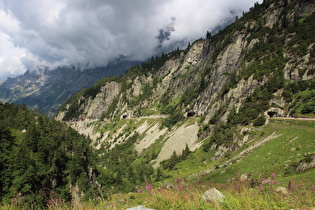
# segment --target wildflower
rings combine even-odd
[[[184,179],[180,178],[179,178],[175,181],[179,182],[177,183],[184,182]]]
[[[178,185],[179,190],[180,189],[184,189],[184,186],[182,185]]]
[[[302,182],[301,187],[304,187],[306,185],[303,183]]]
[[[142,190],[140,189],[137,190],[138,193],[142,193]]]
[[[265,178],[262,178],[262,184],[268,184],[269,183],[269,179]]]
[[[288,185],[289,190],[290,192],[293,188],[297,188],[298,186],[299,185],[294,185],[293,183],[294,179],[291,179]]]
[[[310,188],[313,192],[315,189],[315,187],[314,186],[310,186]]]
[[[271,176],[271,178],[275,178],[276,177],[275,173],[272,173]]]
[[[259,187],[262,191],[264,188],[264,186],[260,184]]]
[[[146,185],[146,190],[149,191],[153,189],[154,188],[150,185]]]

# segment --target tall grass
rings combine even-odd
[[[138,189],[138,192],[134,192],[126,194],[117,194],[113,195],[107,200],[103,200],[99,198],[92,199],[88,202],[75,203],[67,204],[58,199],[47,202],[45,208],[50,209],[109,209],[118,210],[132,207],[142,205],[148,208],[163,210],[176,209],[311,209],[315,209],[315,183],[312,185],[306,184],[301,180],[291,180],[287,185],[277,182],[276,175],[272,174],[267,178],[261,178],[242,181],[235,179],[231,179],[228,183],[220,184],[207,183],[203,184],[198,183],[188,184],[183,181],[177,181],[168,189],[161,186],[154,186],[148,185]],[[224,194],[225,198],[223,202],[212,200],[205,201],[202,197],[203,193],[213,187],[219,190]],[[1,206],[0,209],[23,209],[23,206],[9,205]],[[286,190],[279,192],[279,186]],[[32,209],[40,209],[33,205]]]
[[[276,180],[275,175],[268,178],[262,178],[259,180],[251,180],[241,181],[232,179],[229,183],[221,184],[206,184],[208,185],[193,184],[187,185],[183,183],[177,184],[173,188],[167,189],[161,187],[157,187],[150,190],[140,190],[139,193],[134,193],[126,195],[115,195],[108,201],[101,202],[97,207],[101,209],[105,206],[109,206],[113,209],[124,209],[134,206],[143,205],[148,208],[159,209],[213,209],[315,209],[315,185],[305,185],[302,180],[298,181],[292,180],[286,186]],[[226,196],[223,202],[216,201],[214,200],[206,201],[201,197],[205,191],[213,187],[214,187],[222,192]],[[279,193],[279,186],[286,190]]]

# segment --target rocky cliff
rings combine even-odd
[[[97,148],[111,148],[115,145],[125,143],[137,133],[136,147],[139,153],[148,149],[157,147],[157,156],[151,160],[157,168],[158,163],[171,157],[174,150],[178,154],[185,149],[186,143],[193,151],[203,145],[206,150],[214,148],[218,149],[213,158],[219,158],[245,144],[249,140],[244,131],[238,130],[237,126],[251,125],[263,125],[267,118],[275,116],[288,116],[293,115],[314,116],[314,96],[306,98],[308,105],[298,103],[302,100],[299,92],[313,94],[315,86],[315,56],[314,36],[315,22],[314,1],[296,1],[292,0],[270,1],[265,0],[261,5],[257,3],[250,11],[214,36],[195,41],[184,50],[178,50],[153,58],[139,66],[132,67],[124,77],[104,79],[95,84],[92,88],[82,91],[68,101],[58,113],[57,119],[67,121],[80,131],[85,132],[94,139],[94,143]]]

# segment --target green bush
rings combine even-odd
[[[266,120],[266,118],[264,117],[259,117],[254,121],[253,126],[261,126],[265,124]]]
[[[163,120],[162,125],[163,126],[167,127],[170,130],[172,126],[174,126],[177,122],[181,121],[184,117],[182,113],[180,111],[176,111],[167,118]]]

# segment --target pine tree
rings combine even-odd
[[[4,126],[0,124],[0,199],[6,193],[8,193],[11,183],[12,175],[11,164],[12,160],[14,143],[15,139],[12,135],[9,129]]]
[[[208,31],[207,30],[206,37],[208,39],[210,39],[212,36],[212,34]]]
[[[189,148],[187,143],[186,142],[186,146],[182,153],[181,158],[183,160],[187,159],[189,154],[191,153],[190,149]]]
[[[155,181],[157,182],[163,180],[163,173],[161,169],[159,168],[158,167],[156,174]]]

